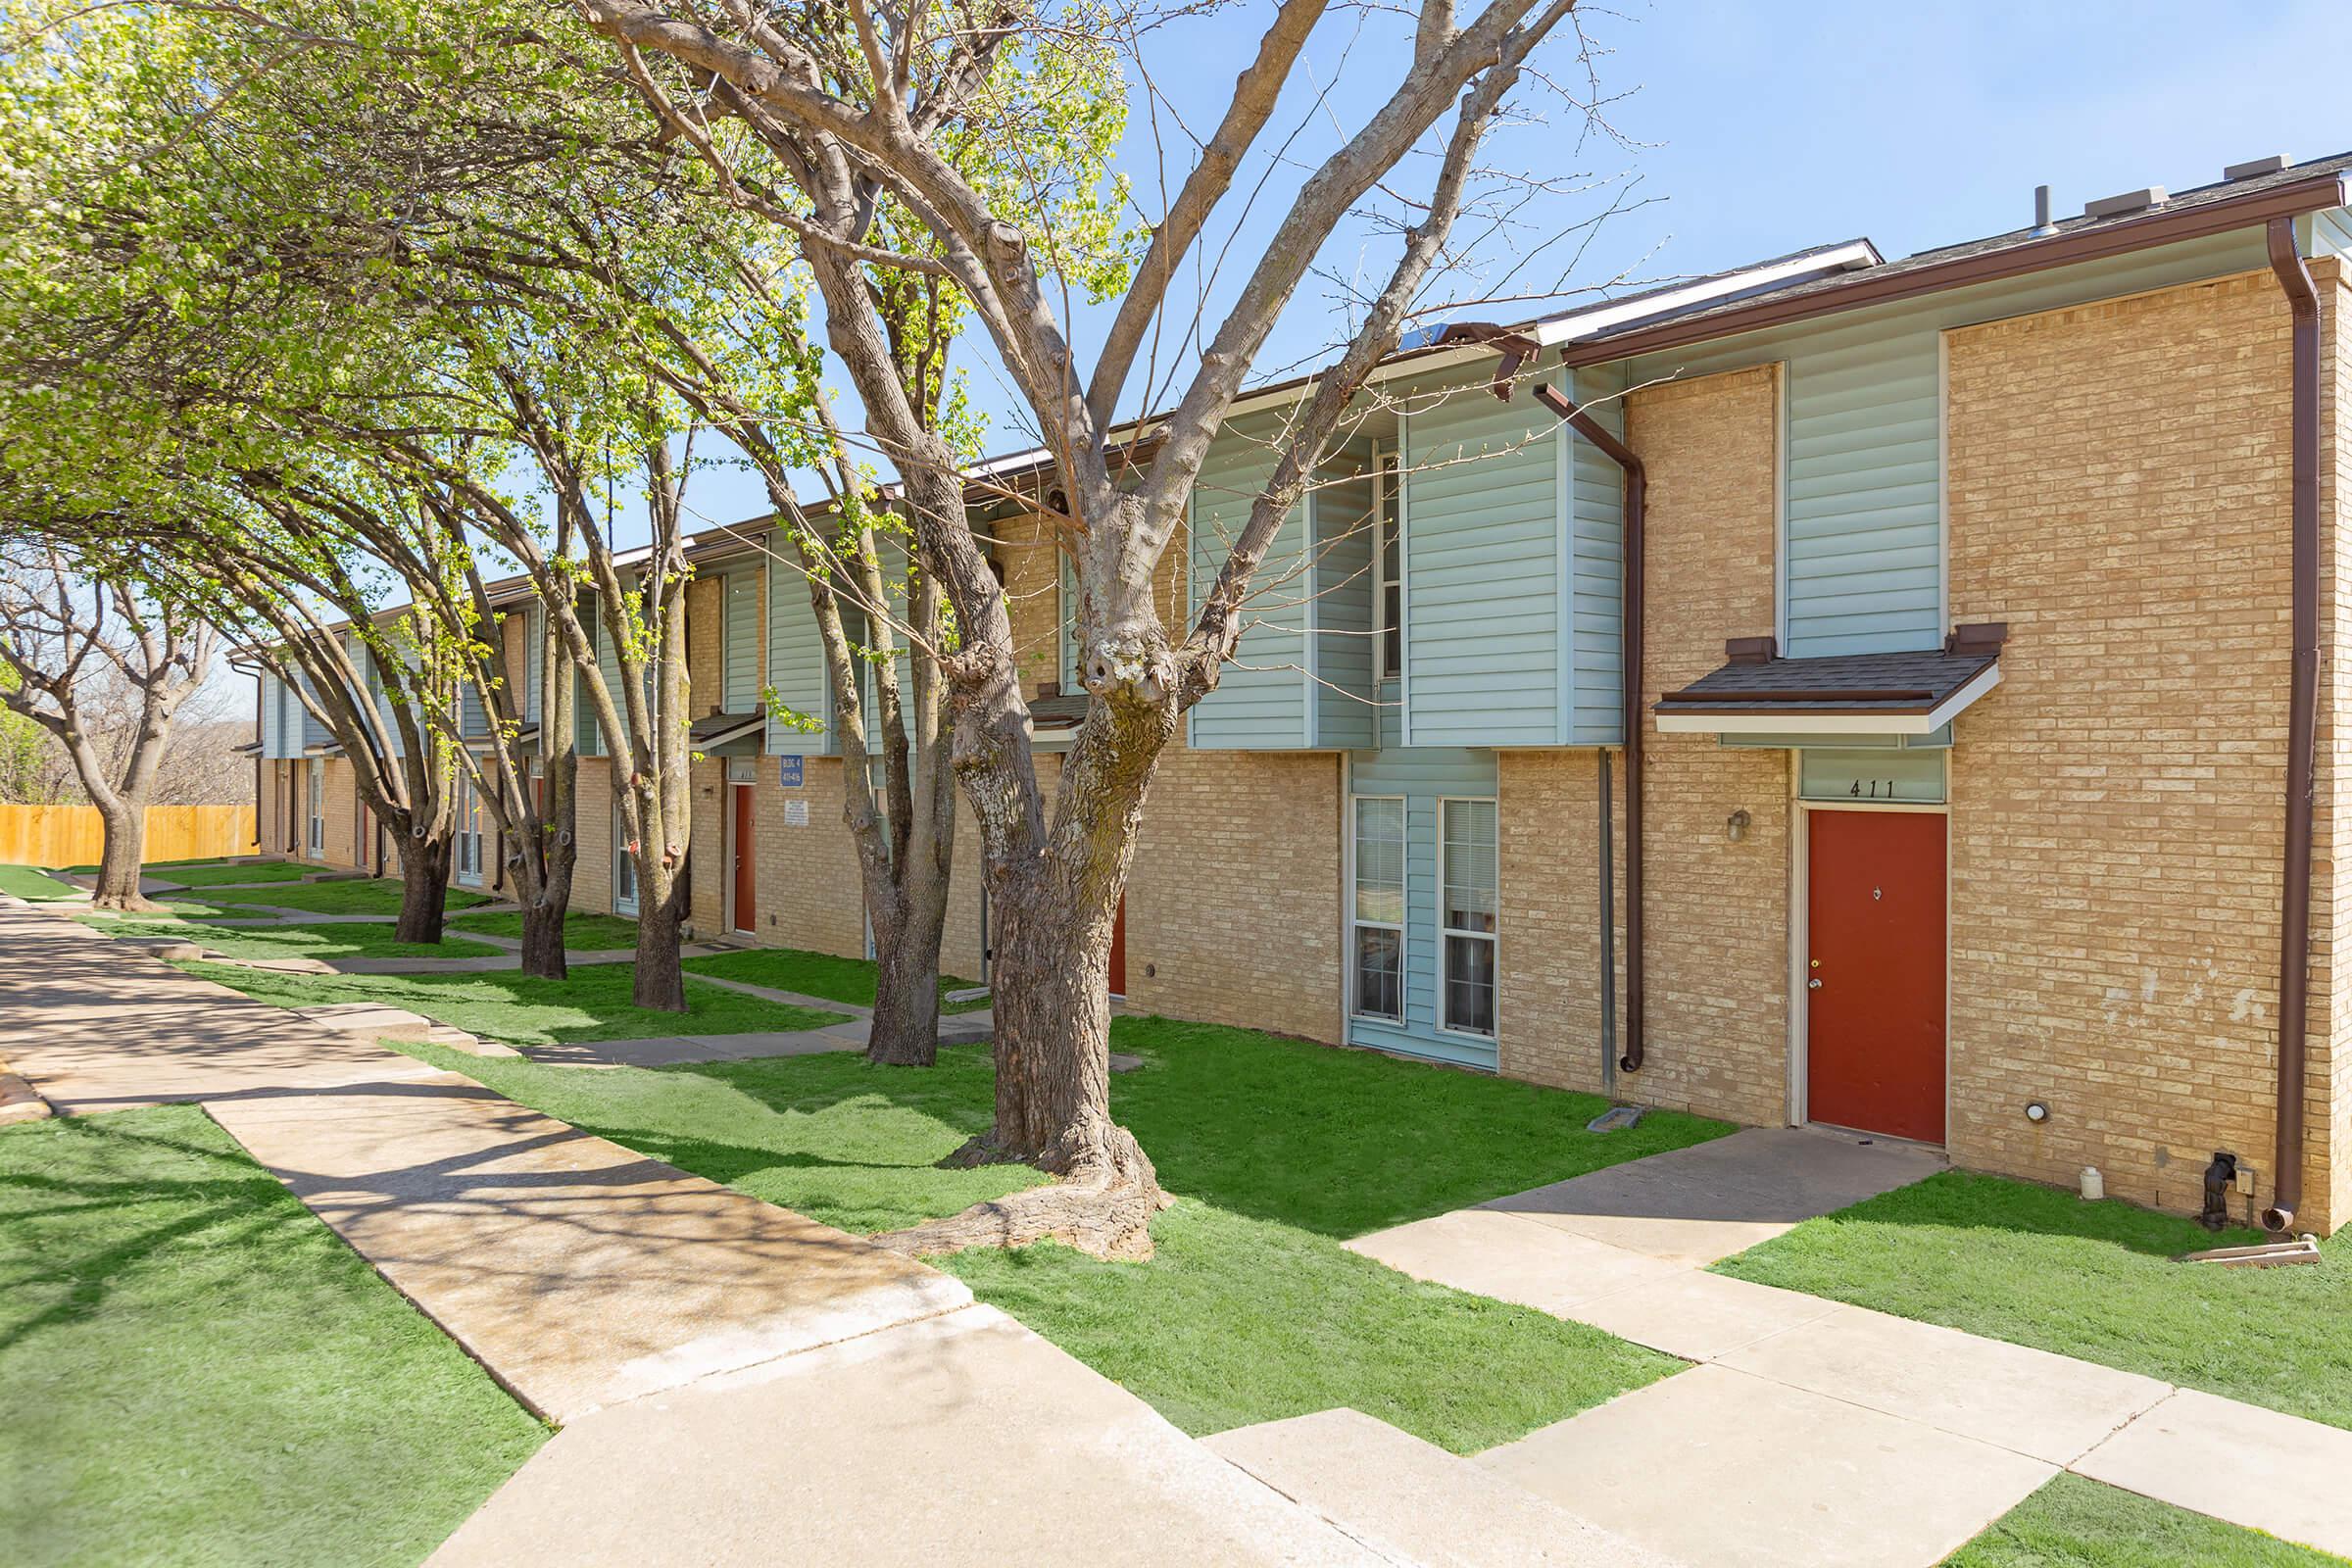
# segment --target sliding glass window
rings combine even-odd
[[[1442,875],[1443,1028],[1458,1032],[1493,1037],[1495,1027],[1497,876],[1496,803],[1491,800],[1447,800],[1441,802]]]
[[[1403,958],[1405,897],[1405,802],[1400,798],[1355,797],[1354,802],[1351,1008],[1356,1016],[1398,1022],[1403,1018]]]

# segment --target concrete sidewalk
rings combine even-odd
[[[1214,1456],[1127,1391],[988,1307],[950,1275],[530,1111],[472,1082],[191,978],[73,922],[0,897],[0,1002],[11,1061],[67,1111],[192,1100],[511,1391],[564,1427],[433,1559],[448,1564],[962,1563],[1376,1564],[1385,1560],[1334,1524]]]
[[[1701,1365],[1479,1456],[1478,1465],[1636,1543],[1693,1561],[1867,1567],[1938,1562],[2063,1468],[2328,1551],[2352,1553],[2352,1433],[2060,1355],[1706,1272],[1705,1265],[1817,1216],[1933,1173],[1943,1161],[1928,1151],[1821,1130],[1752,1130],[1361,1238],[1349,1248],[1414,1275],[1583,1322]]]

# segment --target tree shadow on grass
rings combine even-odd
[[[1633,1130],[1596,1135],[1584,1129],[1607,1104],[1592,1097],[1217,1025],[1133,1015],[1113,1020],[1112,1049],[1141,1055],[1144,1065],[1111,1080],[1111,1113],[1135,1133],[1169,1192],[1336,1239],[1355,1236],[1719,1136],[1732,1128],[1700,1118],[1654,1110]],[[856,1058],[804,1057],[664,1068],[713,1077],[779,1112],[814,1113],[863,1095],[933,1116],[968,1134],[984,1130],[994,1111],[987,1046],[944,1049],[932,1069],[874,1068]]]

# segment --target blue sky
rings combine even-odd
[[[1645,203],[1603,223],[1570,281],[1583,285],[1701,273],[1826,241],[1867,234],[1890,257],[2025,224],[2036,183],[2051,183],[2062,217],[2098,197],[2155,182],[2178,190],[2218,178],[2223,165],[2280,152],[2297,161],[2352,149],[2352,5],[2313,0],[2262,5],[2097,4],[1941,6],[1839,1],[1788,8],[1720,0],[1651,5],[1619,1],[1584,19],[1608,120],[1622,141],[1585,134],[1580,116],[1553,97],[1544,109],[1548,124],[1508,127],[1490,147],[1492,164],[1545,175],[1589,174],[1605,185],[1543,199],[1520,245],[1590,219],[1615,193]],[[1319,29],[1276,131],[1298,134],[1234,239],[1232,270],[1208,291],[1226,298],[1305,165],[1357,125],[1396,78],[1408,20],[1381,10],[1333,11]],[[1178,114],[1195,128],[1210,123],[1271,8],[1251,3],[1175,24],[1154,36],[1152,65],[1165,125]],[[1329,281],[1308,280],[1260,362],[1267,370],[1315,359],[1340,322]],[[977,402],[992,415],[991,452],[1029,445],[1018,408],[976,347],[964,353]],[[756,486],[721,473],[698,480],[694,509],[715,521],[763,511]],[[1340,275],[1380,267],[1379,245],[1352,223],[1332,236],[1320,264]],[[1154,210],[1154,158],[1139,84],[1124,164]],[[1545,65],[1559,80],[1582,89],[1575,40],[1558,38]],[[1074,327],[1083,366],[1104,313],[1080,310]],[[1427,172],[1408,166],[1399,183],[1418,193]],[[1172,145],[1169,163],[1180,175],[1188,149]],[[1308,83],[1329,87],[1328,105],[1315,104]]]

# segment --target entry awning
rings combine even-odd
[[[689,743],[692,750],[709,755],[723,755],[729,752],[746,753],[752,750],[745,742],[755,737],[763,737],[765,720],[764,713],[755,711],[744,713],[714,713],[696,721],[690,728]]]
[[[1665,733],[1758,734],[1800,736],[1929,735],[1937,731],[1999,683],[1998,654],[2007,634],[2005,622],[1959,626],[1939,651],[1801,658],[1778,658],[1771,638],[1738,639],[1727,645],[1728,662],[1689,686],[1663,695],[1653,708],[1658,729]]]

